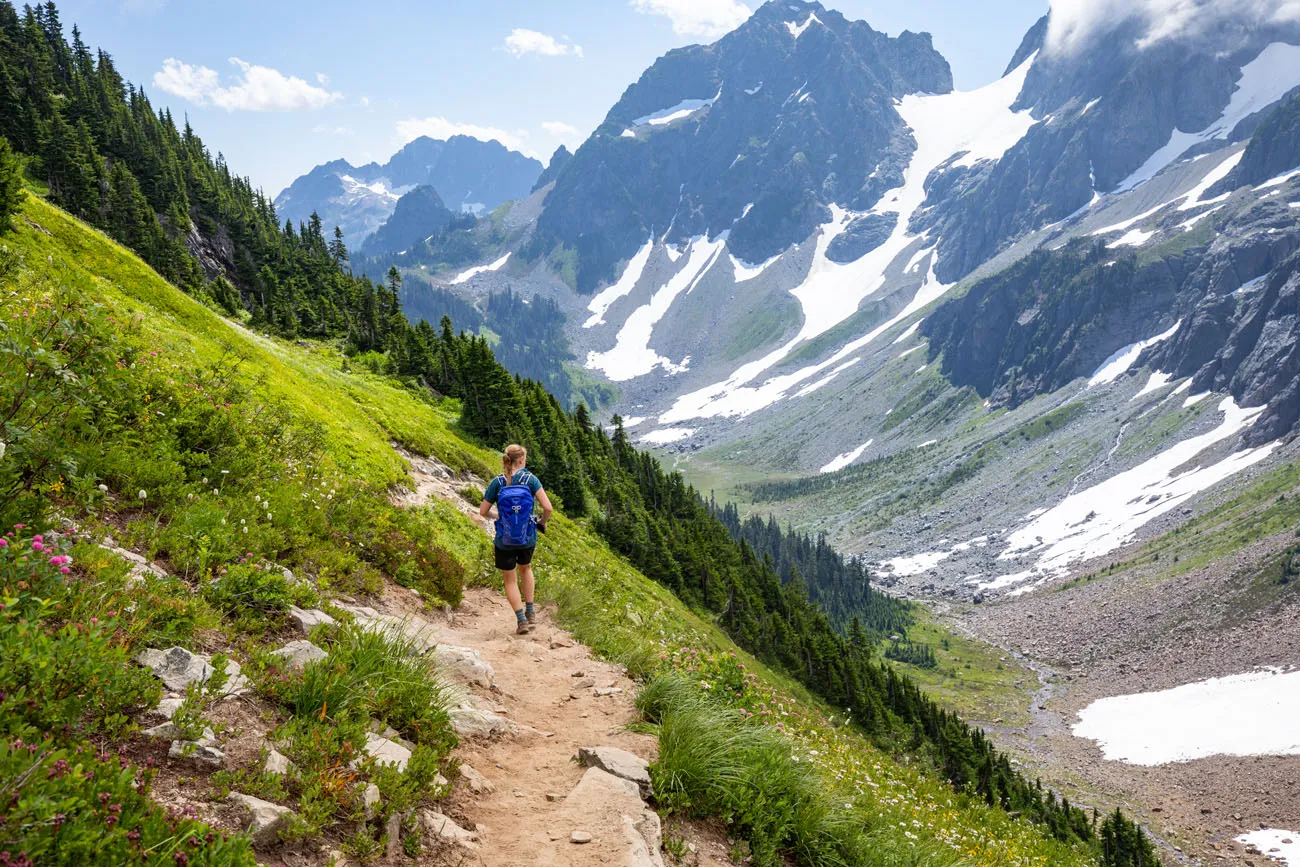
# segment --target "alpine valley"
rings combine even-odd
[[[376,277],[395,265],[406,279],[403,302],[436,325],[443,314],[487,334],[506,291],[560,314],[539,364],[579,396],[742,519],[757,518],[819,536],[867,567],[876,585],[927,604],[937,621],[995,647],[988,665],[938,646],[938,663],[910,667],[1051,784],[1085,801],[1102,791],[1136,808],[1167,843],[1199,858],[1243,858],[1237,836],[1257,828],[1300,828],[1300,747],[1295,666],[1300,665],[1300,473],[1295,467],[1300,409],[1300,19],[1281,4],[1194,3],[1201,26],[1162,28],[1144,3],[1086,27],[1073,3],[1059,3],[1025,35],[1001,79],[974,91],[954,91],[951,70],[926,33],[889,36],[813,1],[773,0],[716,43],[669,51],[630,85],[581,148],[559,151],[533,189],[471,222],[440,208],[360,266]],[[339,222],[372,219],[369,205],[333,201]],[[1253,735],[1207,732],[1236,722],[1263,721]]]

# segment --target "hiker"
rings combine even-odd
[[[480,515],[485,518],[494,517],[496,533],[494,543],[495,565],[502,573],[506,597],[517,617],[516,634],[522,635],[531,632],[536,622],[534,599],[535,582],[531,564],[537,541],[537,531],[544,532],[553,510],[552,505],[539,479],[525,468],[527,453],[524,447],[513,443],[505,449],[502,459],[503,474],[493,479],[486,489],[480,507]],[[535,501],[543,510],[539,519],[534,513]],[[498,508],[495,516],[490,513],[494,505]]]

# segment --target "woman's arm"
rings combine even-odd
[[[496,516],[492,515],[493,504],[486,499],[481,502],[479,512],[480,516],[484,518],[495,518]]]
[[[548,522],[553,511],[553,507],[544,489],[538,489],[536,496],[537,502],[542,506],[543,512],[539,523],[545,524]]]

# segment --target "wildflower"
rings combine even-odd
[[[3,459],[6,449],[6,444],[4,441],[0,441],[0,459]]]
[[[108,486],[102,483],[97,486],[98,490],[102,493],[108,493]]]
[[[32,550],[38,552],[43,550],[44,546],[42,542],[34,540],[31,544]]]
[[[145,489],[141,489],[138,494],[139,499],[143,500],[147,499],[147,493]]]

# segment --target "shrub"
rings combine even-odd
[[[265,618],[286,612],[293,599],[292,591],[286,578],[279,570],[245,562],[240,562],[229,567],[223,575],[208,584],[204,590],[205,598],[213,605],[228,614],[237,615],[251,613]]]
[[[22,526],[0,539],[0,645],[0,732],[6,735],[31,736],[32,732],[50,732],[63,739],[82,731],[118,732],[129,724],[129,712],[156,703],[162,691],[151,675],[131,662],[129,650],[116,636],[116,611],[103,612],[103,617],[68,620],[62,603],[44,597],[63,594],[63,581],[72,581],[66,540],[49,540],[41,534],[27,536]]]
[[[14,865],[87,865],[131,863],[156,867],[252,867],[256,862],[246,837],[226,835],[188,816],[156,806],[149,798],[150,776],[120,761],[91,756],[85,749],[60,749],[8,740],[0,742],[0,790],[6,794],[0,809],[0,852],[7,856],[4,863]]]

